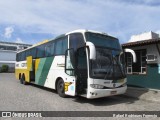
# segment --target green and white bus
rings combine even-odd
[[[67,95],[74,96],[79,95],[90,99],[121,94],[125,93],[127,87],[126,82],[125,61],[125,57],[124,52],[130,52],[133,57],[133,62],[136,62],[136,58],[135,54],[133,50],[129,49],[122,50],[118,39],[116,38],[100,32],[88,30],[76,30],[71,32],[61,35],[54,39],[47,42],[47,41],[41,44],[30,47],[17,53],[16,59],[15,70],[16,78],[23,84],[31,83],[53,89],[57,90],[59,96],[64,97]]]

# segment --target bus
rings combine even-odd
[[[59,36],[52,40],[46,41],[41,44],[35,45],[19,52],[16,54],[15,75],[22,85],[23,84],[31,83],[56,90],[60,97],[73,96],[82,96],[90,99],[103,97],[117,95],[125,93],[127,88],[126,82],[127,82],[126,76],[125,63],[125,52],[131,53],[133,57],[133,62],[136,62],[136,56],[134,50],[128,49],[122,50],[121,46],[118,39],[109,35],[105,33],[89,30],[76,30]]]

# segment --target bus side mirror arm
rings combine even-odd
[[[89,47],[89,51],[90,51],[89,57],[91,60],[95,60],[96,58],[96,50],[95,45],[91,42],[86,42],[86,46]]]
[[[133,58],[133,62],[136,63],[137,59],[136,60],[136,55],[134,51],[130,49],[127,48],[123,50],[126,52],[128,52],[132,54]]]

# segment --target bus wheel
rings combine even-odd
[[[23,84],[23,80],[21,76],[20,81],[20,83]]]
[[[60,97],[64,97],[62,98],[66,97],[64,90],[64,83],[63,79],[59,79],[61,80],[58,80],[57,85],[57,91]]]
[[[22,74],[21,80],[24,85],[28,84],[27,83],[25,80],[25,76],[23,75]]]

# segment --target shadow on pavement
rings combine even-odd
[[[146,95],[146,94],[150,95],[147,93],[149,93],[149,89],[147,88],[142,87],[138,86],[133,85],[135,86],[132,85],[128,85],[127,91],[126,91],[125,95],[136,98],[141,98],[139,97]],[[150,96],[151,97],[152,97],[152,95]],[[148,97],[149,97],[149,96],[148,96]]]
[[[70,96],[66,96],[68,97],[63,99],[67,99],[71,98],[73,102],[77,102],[82,104],[87,103],[97,106],[105,106],[119,104],[123,103],[127,104],[131,104],[138,100],[139,100],[139,99],[125,95],[115,95],[117,96],[112,96],[100,98],[94,99],[89,99],[79,96],[74,97]],[[40,89],[45,90],[49,92],[53,92],[53,93],[57,94],[56,90],[55,90],[48,88],[33,84],[29,83],[31,84],[28,84],[34,87],[36,87]]]
[[[123,103],[127,104],[131,104],[138,100],[140,99],[138,99],[124,95],[118,95],[116,96],[112,96],[100,98],[94,99],[89,99],[82,97],[79,96],[74,99],[74,100],[72,101],[77,102],[82,104],[87,103],[97,106],[105,106],[119,104]]]

